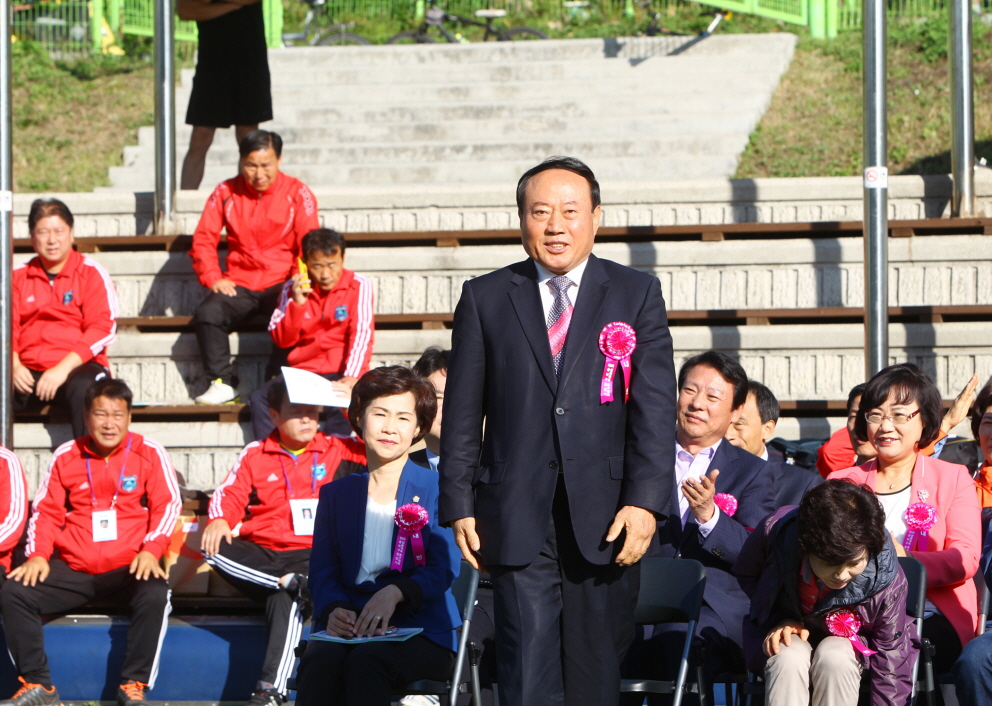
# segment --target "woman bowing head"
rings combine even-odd
[[[297,703],[304,706],[329,704],[387,706],[395,689],[419,679],[445,680],[450,678],[457,646],[456,629],[461,622],[450,588],[461,565],[451,530],[437,525],[438,474],[409,461],[409,449],[431,428],[436,412],[436,395],[431,384],[403,366],[375,368],[363,376],[354,387],[348,417],[357,434],[366,442],[368,469],[323,486],[317,509],[309,581],[314,607],[314,631],[326,629],[327,635],[344,639],[340,642],[311,640],[299,666]],[[347,642],[357,638],[385,636],[393,628],[418,628],[423,631],[404,641]]]

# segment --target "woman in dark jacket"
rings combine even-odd
[[[461,622],[450,588],[460,569],[460,555],[451,530],[437,525],[438,475],[409,461],[409,447],[430,430],[437,409],[434,387],[407,368],[395,366],[374,369],[362,377],[354,387],[348,419],[366,443],[368,469],[327,484],[321,489],[316,515],[308,584],[314,604],[314,629],[341,639],[383,635],[390,627],[423,629],[421,633],[401,642],[368,642],[352,644],[311,639],[299,665],[297,705],[389,706],[393,690],[419,679],[445,680],[450,678],[457,646],[456,629]],[[401,533],[397,525],[417,517],[416,525]]]
[[[743,590],[751,599],[750,619],[744,625],[745,652],[750,670],[765,673],[767,706],[796,706],[807,702],[811,683],[814,704],[857,705],[862,671],[870,671],[871,706],[903,706],[909,702],[912,689],[912,670],[918,653],[915,629],[906,610],[907,582],[899,566],[894,547],[884,525],[884,510],[870,489],[846,481],[829,480],[807,492],[799,507],[785,506],[763,520],[743,546],[734,569]]]

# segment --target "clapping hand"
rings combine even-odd
[[[688,501],[690,510],[698,523],[702,525],[712,519],[716,508],[714,497],[716,493],[716,481],[720,470],[715,469],[706,476],[701,476],[697,479],[688,478],[682,483],[681,490]]]
[[[976,398],[975,392],[980,378],[974,373],[963,389],[955,399],[951,406],[945,414],[941,423],[941,429],[945,434],[949,434],[951,430],[966,419],[969,411]]]

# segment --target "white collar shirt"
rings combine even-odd
[[[709,466],[723,440],[719,440],[712,446],[701,450],[694,457],[676,441],[675,493],[679,503],[679,508],[683,528],[690,519],[695,522],[690,510],[688,501],[682,491],[681,487],[685,480],[706,475]],[[720,509],[715,507],[713,517],[705,523],[699,525],[701,534],[705,539],[715,526],[720,516]]]
[[[535,260],[534,263],[537,270],[537,279],[545,321],[546,322],[552,308],[556,294],[549,285],[549,281],[555,276]],[[575,306],[584,271],[588,262],[588,258],[565,274],[574,283],[569,287],[567,294],[573,307]]]

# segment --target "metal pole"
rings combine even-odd
[[[886,0],[863,0],[864,84],[864,170],[865,314],[865,354],[866,376],[868,379],[888,364],[888,331],[887,242],[888,234],[887,211],[887,133],[886,86]]]
[[[175,59],[173,25],[174,0],[154,0],[155,50],[155,231],[158,235],[175,233],[176,159],[175,130]]]
[[[12,302],[13,198],[12,161],[11,28],[11,0],[0,0],[0,351],[0,444],[9,449],[13,447],[12,330]]]
[[[972,51],[972,18],[970,0],[951,0],[949,4],[950,22],[949,52],[950,60],[952,146],[951,159],[952,164],[953,186],[951,210],[954,217],[971,217],[975,215],[974,164],[974,109]]]

